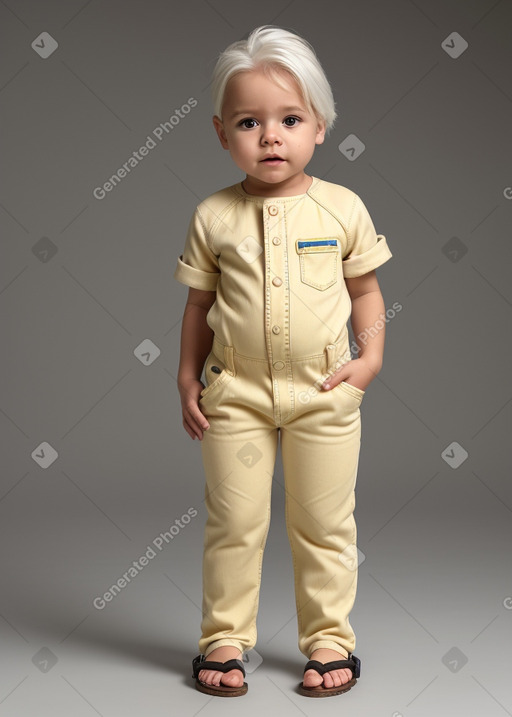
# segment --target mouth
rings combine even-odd
[[[285,161],[280,157],[276,155],[275,155],[267,157],[260,161],[260,162],[271,164],[277,164]]]

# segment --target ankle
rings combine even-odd
[[[340,660],[344,659],[348,659],[348,654],[346,650],[340,646],[339,649],[329,648],[318,648],[312,651],[310,659],[316,659],[320,661],[324,660],[325,661],[329,660],[329,661],[338,659]]]
[[[224,645],[219,647],[215,648],[208,653],[205,653],[205,659],[214,661],[225,662],[231,659],[241,659],[242,653],[238,647],[230,645]]]

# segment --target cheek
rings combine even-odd
[[[236,146],[237,152],[241,155],[246,155],[250,153],[251,151],[251,143],[245,138],[241,139],[239,139],[235,146]]]

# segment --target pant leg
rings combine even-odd
[[[238,376],[223,378],[209,390],[201,401],[201,409],[211,423],[201,442],[205,479],[205,502],[208,515],[204,534],[202,623],[199,650],[207,656],[214,649],[223,645],[234,645],[243,652],[254,648],[257,638],[257,617],[263,556],[270,523],[272,482],[278,442],[278,430],[263,410],[264,396],[258,388],[257,364],[252,364],[246,371],[254,377],[254,383],[240,376],[243,366],[238,364]],[[212,359],[223,368],[220,360]]]
[[[355,506],[355,489],[359,456],[361,429],[359,406],[364,392],[354,387],[344,384],[327,391],[305,394],[310,397],[302,410],[298,410],[293,418],[281,427],[282,454],[286,494],[286,515],[287,529],[294,563],[296,600],[300,651],[308,657],[317,648],[343,649],[353,653],[355,646],[355,635],[348,618],[355,600],[358,574],[357,547],[357,530],[353,513]],[[306,390],[310,387],[310,380],[297,371],[297,395],[301,396],[301,387]]]

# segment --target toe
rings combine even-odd
[[[326,688],[330,688],[334,686],[335,686],[335,681],[334,677],[335,671],[332,671],[324,673],[323,678],[324,685]]]
[[[335,670],[328,672],[324,674],[324,683],[325,687],[335,687],[340,686],[344,684],[350,680],[352,676],[351,672],[347,669],[342,669],[340,670]]]
[[[315,670],[311,669],[304,672],[303,682],[304,686],[309,687],[314,687],[320,685],[322,682],[322,676]]]
[[[198,674],[198,679],[202,682],[208,683],[208,671],[204,670],[200,670]]]
[[[222,673],[219,671],[211,671],[211,684],[215,686],[219,686],[221,682]]]
[[[209,670],[202,670],[199,675],[199,679],[207,684],[212,685],[219,684],[216,681],[215,677],[217,673],[215,671]]]
[[[215,670],[201,670],[198,675],[200,681],[213,686],[219,686],[221,683],[230,687],[240,687],[243,683],[243,675],[237,670],[232,670],[225,673]]]
[[[221,682],[227,686],[232,687],[238,687],[242,686],[243,682],[243,676],[240,671],[236,670],[231,670],[224,674],[220,672],[221,676]]]

